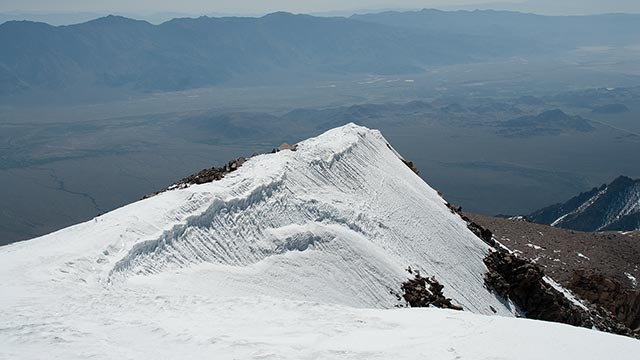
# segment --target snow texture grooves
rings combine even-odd
[[[12,254],[1,254],[17,259],[26,250],[32,259],[40,259],[37,276],[28,272],[8,280],[17,284],[49,272],[58,282],[92,284],[109,289],[125,289],[159,281],[184,282],[196,289],[205,288],[220,296],[256,294],[361,307],[393,307],[399,300],[392,294],[409,275],[403,270],[409,266],[437,279],[445,286],[444,294],[468,311],[493,315],[492,306],[499,315],[512,316],[512,310],[484,288],[483,275],[487,270],[482,260],[489,247],[468,230],[465,222],[447,208],[443,199],[399,159],[397,154],[378,131],[349,124],[300,143],[297,152],[287,151],[254,157],[220,181],[169,191],[116,210],[94,220],[11,248]],[[9,262],[23,268],[25,259]]]
[[[487,247],[467,230],[456,217],[444,207],[444,201],[405,166],[379,133],[351,125],[301,143],[298,152],[285,152],[252,160],[254,166],[267,159],[281,162],[281,168],[267,181],[240,188],[229,198],[216,197],[203,212],[192,215],[155,238],[136,243],[113,267],[109,274],[110,283],[131,276],[155,274],[207,263],[245,268],[265,261],[272,266],[283,266],[282,273],[294,268],[308,278],[316,277],[301,269],[310,267],[309,262],[323,261],[335,264],[335,269],[325,271],[335,278],[341,277],[340,272],[360,283],[368,297],[358,293],[349,305],[372,306],[391,306],[395,300],[390,291],[397,289],[403,277],[402,269],[410,265],[436,277],[445,284],[447,294],[470,310],[489,313],[487,302],[498,308],[501,304],[482,287],[482,274],[486,271],[481,261]],[[235,175],[241,177],[244,172],[252,173],[251,167],[244,166]],[[282,265],[276,257],[289,256],[289,263]],[[303,252],[313,252],[313,260],[299,255]],[[192,191],[208,186],[192,186]],[[510,311],[502,306],[501,313],[506,314]],[[294,283],[305,283],[295,278]]]

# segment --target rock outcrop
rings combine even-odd
[[[452,212],[458,214],[467,224],[468,229],[481,239],[486,243],[491,246],[495,248],[500,248],[500,246],[493,237],[493,232],[479,224],[465,215],[462,211],[462,207],[451,204],[447,202],[446,205]]]
[[[419,175],[419,171],[412,161],[407,160],[403,159],[401,159],[405,165],[407,165],[415,174]]]
[[[401,288],[403,292],[402,298],[408,303],[410,307],[433,307],[457,310],[463,310],[463,307],[453,304],[452,299],[444,297],[443,290],[444,286],[437,281],[434,277],[422,277],[418,271],[414,271],[410,268],[406,269],[410,274],[414,274],[414,278],[408,280],[402,284]]]
[[[215,167],[204,169],[197,173],[191,175],[178,181],[166,188],[144,197],[145,199],[156,195],[166,191],[177,189],[185,188],[191,185],[208,183],[220,180],[228,173],[235,171],[247,161],[247,158],[242,157],[229,161],[227,164],[221,167]]]
[[[215,167],[204,169],[197,173],[193,174],[174,183],[166,188],[143,197],[145,199],[169,190],[185,188],[191,185],[208,183],[220,180],[228,173],[235,171],[245,163],[248,159],[244,157],[242,157],[229,161],[227,164],[221,167]],[[275,153],[286,150],[293,151],[297,151],[298,145],[290,145],[286,143],[282,143],[278,148],[274,148],[270,153]],[[254,153],[251,157],[259,155],[258,153]]]

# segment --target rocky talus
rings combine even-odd
[[[618,281],[599,274],[583,270],[575,271],[568,284],[569,288],[577,295],[581,298],[606,309],[610,312],[620,321],[636,333],[640,334],[640,291],[628,289],[625,285]]]

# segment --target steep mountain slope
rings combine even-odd
[[[427,275],[433,275],[445,286],[444,293],[468,312],[514,317],[514,308],[485,289],[483,275],[487,270],[482,260],[490,247],[473,234],[462,219],[447,208],[443,199],[403,163],[379,132],[349,124],[298,144],[298,150],[255,156],[219,181],[168,191],[47,236],[0,248],[1,316],[5,325],[0,340],[1,357],[39,358],[45,353],[64,358],[135,358],[160,356],[198,358],[206,354],[231,358],[276,356],[289,358],[382,357],[397,354],[404,358],[415,358],[416,354],[457,356],[457,351],[488,359],[500,354],[509,358],[523,358],[521,353],[498,347],[486,347],[486,339],[504,337],[529,350],[524,358],[536,358],[539,353],[558,359],[580,351],[586,356],[616,351],[622,358],[639,350],[638,341],[555,325],[521,322],[440,311],[365,310],[356,308],[391,308],[399,302],[395,295],[407,275],[404,269],[409,265]],[[540,335],[558,345],[558,349],[538,349],[538,339],[507,335],[517,325],[525,328],[524,334]],[[594,339],[585,346],[577,346],[584,336]],[[424,339],[425,335],[439,338],[437,345]],[[460,335],[462,341],[448,338]]]
[[[625,231],[640,230],[640,180],[634,180],[627,177],[621,176],[608,185],[603,185],[599,188],[595,188],[587,192],[582,193],[566,202],[553,205],[530,214],[528,218],[533,222],[581,231]]]

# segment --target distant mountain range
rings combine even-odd
[[[591,44],[627,44],[637,40],[640,30],[640,15],[607,15],[583,17],[549,17],[497,11],[451,12],[425,10],[420,12],[398,13],[392,12],[343,18],[334,18],[276,13],[258,18],[211,18],[207,17],[175,19],[158,25],[117,16],[110,16],[75,25],[57,27],[31,21],[9,21],[0,26],[0,98],[20,94],[53,91],[84,93],[88,89],[105,88],[139,92],[180,90],[226,83],[237,84],[300,82],[318,75],[365,74],[394,74],[415,73],[434,65],[462,63],[500,57],[551,52]]]
[[[622,176],[609,183],[580,194],[564,203],[555,204],[528,215],[529,220],[536,223],[545,224],[563,228],[581,231],[625,231],[640,230],[640,179],[635,180]]]
[[[427,34],[423,32],[342,18],[324,18],[284,13],[275,13],[259,18],[219,18],[175,19],[156,26],[149,23],[116,16],[110,16],[77,25],[55,27],[27,21],[0,24],[0,47],[4,49],[0,55],[0,92],[5,95],[36,88],[64,88],[89,86],[123,87],[139,91],[170,90],[188,89],[238,80],[275,78],[299,81],[297,74],[315,74],[372,73],[383,74],[416,72],[428,64],[437,64],[469,61],[476,56],[488,55],[481,41],[472,36],[452,34]]]
[[[424,9],[420,11],[402,12],[391,11],[374,14],[354,15],[352,19],[399,27],[425,30],[429,32],[439,32],[443,31],[460,34],[474,34],[479,36],[505,40],[505,47],[518,40],[530,45],[542,45],[546,47],[560,47],[590,45],[598,43],[617,44],[635,43],[640,29],[639,21],[640,15],[632,14],[614,14],[579,16],[547,16],[525,13],[506,11],[483,10],[469,11],[444,11],[432,9]]]

